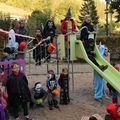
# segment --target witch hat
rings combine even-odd
[[[70,7],[67,12],[66,17],[71,17],[72,16]]]

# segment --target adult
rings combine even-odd
[[[107,47],[105,47],[104,55],[104,59],[110,63],[110,53]]]
[[[18,33],[19,26],[19,22],[17,20],[13,20],[11,23],[11,27],[8,35],[8,42],[6,46],[7,47],[9,47],[11,49],[18,49],[18,42],[16,42],[16,38],[15,33]]]
[[[94,96],[95,100],[102,102],[102,99],[105,94],[105,97],[107,97],[106,94],[107,96],[106,91],[107,93],[107,88],[106,83],[104,79],[102,77],[98,72],[94,71]],[[98,48],[101,55],[103,57],[110,63],[110,54],[108,53],[108,49],[105,45],[101,43],[103,41],[99,41],[99,43]],[[103,42],[105,42],[104,40]]]
[[[96,101],[103,102],[102,97],[103,99],[104,94],[105,82],[103,78],[98,72],[94,70],[94,77],[93,81],[94,87],[94,97]],[[104,56],[105,49],[105,45],[100,45],[102,44],[98,45],[99,53],[100,51],[101,56]]]
[[[105,47],[104,55],[103,56],[105,60],[109,63],[111,63],[110,60],[110,53],[107,47]],[[108,86],[107,87],[107,82],[105,81],[104,93],[107,98],[110,94],[111,96],[111,87],[110,89],[108,84]],[[109,94],[108,92],[108,88],[109,90]]]
[[[92,20],[90,15],[86,15],[84,19],[84,21],[82,25],[81,26],[80,38],[81,42],[82,40],[85,47],[86,49],[88,47],[89,43],[89,34],[90,36],[89,32],[94,32],[95,31],[92,24],[91,25]],[[95,37],[94,35],[94,37],[93,40]]]
[[[22,20],[20,20],[19,23],[20,25],[18,33],[22,35],[26,35],[27,31],[25,27],[25,22]],[[18,36],[17,41],[19,44],[24,41],[25,42],[26,42],[26,38],[23,37],[19,37]]]
[[[101,65],[97,62],[95,58],[95,54],[94,49],[95,43],[94,39],[95,41],[95,32],[93,26],[91,25],[91,21],[92,21],[90,16],[88,15],[86,15],[83,23],[80,30],[81,31],[80,34],[80,40],[83,41],[84,46],[89,59],[100,69],[103,71],[104,71],[109,67],[106,65]]]

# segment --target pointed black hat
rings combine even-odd
[[[67,12],[66,17],[72,17],[71,11],[70,7]]]

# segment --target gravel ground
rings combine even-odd
[[[71,63],[69,67],[70,75],[70,94],[71,100],[70,104],[66,105],[60,105],[60,110],[56,109],[53,109],[51,112],[48,108],[47,100],[46,102],[45,100],[44,107],[45,108],[35,108],[31,110],[30,109],[30,114],[33,119],[34,120],[80,120],[82,116],[89,116],[97,113],[101,115],[104,119],[104,117],[106,113],[105,108],[106,104],[110,103],[111,102],[111,98],[103,98],[103,102],[102,104],[98,102],[95,101],[93,95],[93,71],[89,65],[87,64],[74,63],[73,68],[73,69],[75,73],[72,76],[71,71],[72,71],[72,67]],[[44,85],[42,86],[46,89],[45,85],[47,69],[47,64],[43,64],[45,65],[38,66],[32,65],[28,66],[27,64],[26,69],[26,74],[29,81],[29,85],[31,89],[33,87],[35,82],[38,81],[39,81]],[[53,69],[57,74],[57,68],[56,64],[50,64],[49,66],[48,64],[48,69]],[[61,63],[59,66],[59,70],[60,72],[63,67],[67,67],[68,65],[64,63]],[[20,113],[21,119],[23,120],[22,113]],[[11,120],[15,120],[12,118],[11,116]],[[59,76],[58,74],[57,77]],[[30,71],[29,69],[30,67]]]

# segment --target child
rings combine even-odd
[[[116,103],[117,105],[118,101],[118,93],[108,82],[107,85],[109,89],[110,93],[111,91],[112,97],[112,103]],[[119,71],[119,66],[118,66],[114,64],[113,63],[113,67],[117,70]]]
[[[110,63],[110,54],[108,49],[105,45],[103,56],[105,60],[109,63]],[[111,96],[111,88],[110,90],[107,86],[107,82],[105,80],[105,82],[104,85],[105,83],[104,90],[104,94],[107,99],[110,94]]]
[[[41,65],[41,59],[42,59],[44,55],[43,51],[44,53],[44,44],[43,43],[39,45],[33,50],[33,57],[36,63],[36,65]],[[36,36],[34,40],[33,41],[33,45],[36,46],[42,39],[42,34],[40,29],[37,29],[36,32]]]
[[[50,40],[48,40],[44,43],[46,43],[46,49],[45,47],[46,51],[46,56],[45,56],[47,61],[49,62],[49,61],[51,57],[50,53],[47,51],[48,47],[50,43],[53,43],[53,40],[55,36],[56,31],[56,27],[53,20],[50,19],[48,20],[47,21],[44,28],[43,33],[43,38],[46,39],[48,37],[50,37]]]
[[[105,47],[104,55],[103,56],[105,60],[109,63],[110,63],[110,55],[109,51],[107,47]]]
[[[7,82],[7,83],[8,99],[11,106],[13,110],[13,114],[16,120],[19,120],[19,116],[18,111],[19,113],[18,109],[20,105],[21,105],[24,111],[25,120],[33,120],[31,119],[30,118],[28,113],[28,109],[27,104],[30,100],[31,99],[31,95],[29,90],[28,83],[26,76],[22,73],[20,73],[20,69],[18,64],[17,63],[13,63],[11,67],[12,67],[12,75],[11,73],[10,77]]]
[[[8,60],[12,60],[16,58],[15,57],[14,52],[15,54],[14,48],[5,47],[3,51],[2,61]]]
[[[19,22],[17,20],[13,20],[11,23],[10,32],[9,30],[8,37],[8,42],[6,46],[7,47],[11,49],[11,48],[15,50],[17,50],[19,45],[18,43],[17,41],[16,43],[17,39],[16,40],[17,36],[15,36],[15,33],[19,33],[17,32],[19,28]]]
[[[33,103],[37,105],[38,106],[43,106],[43,103],[47,96],[47,92],[43,89],[41,83],[40,82],[36,82],[34,88],[32,90],[32,99]]]
[[[0,120],[7,120],[8,118],[6,109],[7,105],[7,101],[8,95],[6,90],[4,86],[3,85],[2,81],[0,81],[0,111],[2,112],[2,116],[1,114],[0,117],[4,116],[5,119],[0,118],[2,119]]]
[[[120,105],[115,104],[111,103],[113,104],[108,104],[106,107],[106,111],[109,113],[105,116],[105,120],[120,120]]]
[[[49,70],[48,73],[48,78],[46,82],[46,84],[48,91],[48,99],[49,109],[52,110],[54,105],[55,108],[60,108],[58,106],[57,95],[55,95],[53,91],[56,89],[57,89],[57,81],[53,70]]]
[[[89,44],[86,49],[87,55],[88,53],[88,58],[98,67],[103,71],[104,71],[109,67],[106,65],[98,65],[100,64],[96,61],[95,56],[94,48],[95,44],[93,39],[90,38],[89,40]]]
[[[61,90],[60,91],[60,104],[68,104],[70,102],[69,93],[69,82],[68,69],[67,68],[63,68],[62,70],[62,74],[61,72],[58,82],[60,86]]]

